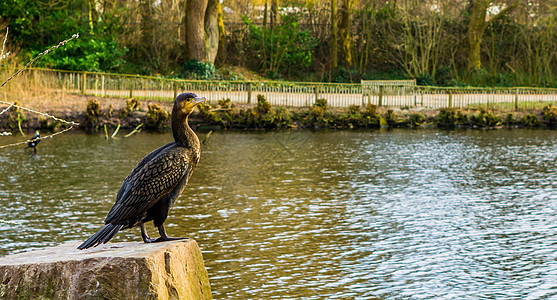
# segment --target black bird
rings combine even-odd
[[[33,148],[34,151],[36,154],[37,150],[36,148],[38,144],[41,140],[40,133],[37,129],[35,136],[29,140],[27,147],[24,149]]]
[[[125,179],[117,195],[115,203],[105,219],[105,226],[78,247],[78,249],[84,249],[108,242],[119,230],[139,226],[144,243],[166,241],[180,239],[186,239],[181,237],[177,238],[167,236],[164,226],[170,208],[185,187],[200,158],[200,143],[197,136],[188,124],[188,117],[197,105],[205,101],[205,97],[198,97],[193,93],[184,93],[177,96],[174,102],[171,119],[174,142],[169,143],[155,150],[143,158]],[[145,228],[145,222],[153,221],[159,232],[160,237],[156,239],[150,238],[147,234]]]

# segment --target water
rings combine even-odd
[[[518,130],[472,131],[395,130],[362,132],[274,132],[264,133],[214,132],[203,149],[201,160],[189,184],[167,220],[167,231],[172,236],[189,236],[196,239],[202,248],[215,299],[301,298],[306,299],[435,298],[459,299],[496,298],[539,299],[557,298],[557,131]],[[19,148],[0,152],[0,218],[17,224],[0,223],[0,255],[36,249],[72,240],[83,240],[99,228],[124,177],[146,153],[171,140],[170,134],[139,134],[127,139],[107,141],[100,136],[72,133],[42,142],[35,156]],[[139,230],[127,230],[118,234],[114,241],[140,241]],[[2,144],[12,141],[13,137],[0,137]],[[152,237],[157,232],[149,225]]]

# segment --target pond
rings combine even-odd
[[[303,298],[308,299],[360,298],[545,298],[557,297],[557,131],[541,130],[477,130],[455,131],[423,130],[381,130],[377,131],[348,131],[214,132],[203,147],[201,160],[189,183],[167,219],[167,232],[172,236],[189,236],[197,240],[203,252],[215,299]],[[11,223],[0,223],[0,255],[32,250],[69,241],[82,241],[98,229],[113,203],[121,182],[137,162],[150,151],[171,140],[171,135],[143,133],[117,140],[76,132],[41,142],[36,155],[15,147],[0,152],[0,219]],[[121,231],[112,241],[141,241],[139,229]],[[14,137],[0,137],[1,144],[12,142]],[[148,229],[154,237],[156,232],[149,223]]]

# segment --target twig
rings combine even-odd
[[[0,116],[1,115],[8,111],[14,104],[10,104],[7,108],[0,112]]]
[[[105,139],[108,139],[108,136],[107,127],[105,123],[103,127],[104,127],[105,137]]]
[[[9,56],[9,52],[5,54],[4,55],[6,40],[7,42],[8,31],[9,27],[7,27],[6,30],[6,34],[3,41],[1,53],[0,51],[0,61],[4,59],[8,54]]]
[[[209,138],[212,133],[212,129],[205,137],[202,142],[202,144],[205,144]]]
[[[138,132],[139,128],[141,128],[143,126],[143,122],[142,124],[138,125],[133,131],[123,137],[126,138],[132,135],[137,132]]]
[[[13,78],[26,69],[32,64],[39,58],[44,55],[48,54],[49,52],[54,50],[64,45],[68,42],[74,39],[79,37],[79,33],[75,33],[77,34],[72,35],[72,37],[59,43],[58,45],[53,46],[39,54],[25,65],[25,66],[20,69],[1,84],[0,87],[1,88]]]
[[[0,223],[15,225],[19,225],[19,223],[11,221],[1,220],[0,218]]]
[[[63,130],[47,136],[39,138],[39,140],[43,140],[47,138],[52,138],[57,135],[61,134],[70,130],[74,127],[72,126],[70,126],[70,127]],[[28,140],[16,143],[5,145],[0,145],[0,149],[6,148],[8,147],[15,146],[19,145],[26,144],[32,140],[30,139]]]
[[[57,121],[73,126],[77,126],[80,124],[72,121],[67,121],[48,114],[46,113],[41,112],[14,104],[6,102],[0,100],[0,103],[10,105],[10,107],[12,106],[25,110],[29,111],[33,113],[41,115],[46,117],[51,118]]]

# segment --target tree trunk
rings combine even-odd
[[[351,18],[352,0],[344,0],[341,9],[341,20],[339,29],[340,29],[341,40],[342,48],[342,59],[343,63],[346,68],[350,69],[352,65],[351,44]]]
[[[204,28],[205,20],[204,22],[206,7],[207,9],[208,0],[188,0],[186,6],[186,12],[185,16],[186,26],[186,58],[189,60],[194,60],[205,61],[205,32]]]
[[[151,53],[152,45],[154,41],[154,24],[152,10],[152,0],[141,0],[139,6],[140,4],[141,21],[140,25],[141,31],[141,41],[139,45],[141,59],[147,59]]]
[[[331,0],[331,68],[333,69],[337,67],[338,65],[338,37],[337,14],[337,0]]]
[[[276,24],[277,20],[279,3],[279,0],[271,0],[271,5],[270,24],[270,28],[273,29]]]
[[[205,14],[205,37],[204,41],[205,47],[205,61],[209,62],[214,64],[217,54],[219,47],[219,28],[218,26],[219,0],[208,0],[208,2]]]
[[[472,9],[471,10],[470,19],[468,29],[468,42],[469,46],[468,53],[468,69],[472,71],[481,69],[481,44],[483,35],[485,31],[490,24],[510,11],[518,7],[520,0],[516,0],[512,3],[508,5],[498,13],[494,15],[488,20],[486,20],[487,12],[489,6],[493,0],[471,0]]]

